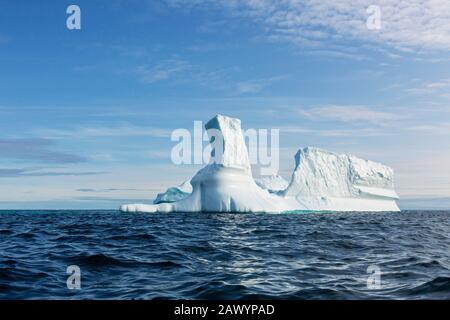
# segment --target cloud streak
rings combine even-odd
[[[130,189],[116,188],[98,189],[86,188],[82,188],[84,189],[79,189],[75,190],[78,192],[95,193],[105,193],[109,192],[126,191],[144,191],[141,189]]]
[[[84,162],[88,159],[77,155],[55,151],[49,149],[53,144],[52,140],[44,139],[0,139],[0,158],[14,159],[34,161],[63,164]]]
[[[38,130],[38,135],[53,139],[72,138],[103,137],[121,137],[144,136],[163,138],[171,137],[171,130],[152,127],[145,127],[129,125],[123,125],[121,126],[116,126],[80,127],[68,130],[52,129],[48,129]]]
[[[186,60],[176,59],[165,59],[167,60],[162,60],[152,65],[142,64],[132,68],[132,73],[137,77],[139,81],[145,84],[151,85],[159,83],[182,84],[188,84],[200,86],[206,86],[212,88],[222,90],[227,88],[222,84],[229,76],[232,68],[216,68],[212,70],[208,70],[203,66],[192,63]]]
[[[391,113],[372,110],[371,108],[364,106],[346,106],[333,105],[329,106],[317,107],[307,110],[301,110],[297,113],[304,117],[315,120],[333,120],[343,122],[368,122],[377,124],[381,124],[387,121],[397,120],[401,116]]]
[[[287,76],[276,76],[274,77],[257,79],[239,82],[237,85],[237,92],[240,94],[247,94],[258,93],[271,84],[278,81],[284,80],[288,78]]]
[[[418,86],[413,87],[405,89],[406,92],[409,93],[420,96],[425,95],[431,95],[435,97],[448,98],[450,99],[450,78],[441,79],[436,81],[430,82],[423,82]]]
[[[135,68],[134,73],[140,78],[142,82],[150,84],[171,79],[187,72],[192,68],[191,64],[187,61],[175,59],[170,59],[161,61],[154,66],[140,65]]]
[[[51,176],[55,177],[60,176],[87,176],[103,174],[105,172],[69,172],[47,171],[37,171],[40,169],[32,168],[24,168],[22,169],[0,169],[0,178],[9,178],[32,177],[40,177]]]
[[[312,129],[308,127],[296,126],[282,126],[277,129],[279,129],[281,134],[290,134],[294,135],[303,134],[307,134],[330,138],[335,137],[372,137],[389,136],[393,134],[385,131],[374,128],[352,129]]]
[[[446,123],[428,124],[424,124],[412,126],[408,129],[410,130],[428,134],[433,135],[435,135],[450,136],[450,122]]]

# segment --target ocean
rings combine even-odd
[[[0,299],[450,299],[450,211],[404,211],[399,213],[294,213],[277,215],[261,214],[126,214],[115,211],[0,211]],[[79,289],[68,289],[67,280],[73,274],[66,269],[71,266],[78,268]]]

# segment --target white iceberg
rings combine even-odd
[[[277,193],[281,191],[283,191],[288,187],[289,183],[290,182],[286,181],[283,177],[274,174],[274,175],[269,176],[260,178],[259,179],[255,179],[256,184],[263,189],[267,190],[271,193]]]
[[[295,157],[296,166],[289,185],[282,194],[286,198],[294,197],[298,203],[311,210],[350,211],[399,211],[396,201],[398,197],[394,189],[393,170],[387,166],[371,161],[361,159],[351,155],[337,154],[316,148],[308,147],[298,151]]]
[[[316,148],[306,148],[299,150],[295,157],[296,166],[289,184],[283,187],[280,179],[275,178],[271,179],[278,182],[276,188],[269,184],[270,178],[258,185],[253,178],[247,150],[241,128],[241,120],[218,115],[206,124],[212,146],[218,136],[211,136],[210,129],[214,129],[221,133],[220,150],[213,150],[211,163],[200,170],[190,181],[191,190],[178,187],[159,196],[159,200],[154,205],[136,204],[121,205],[120,210],[124,212],[229,212],[248,213],[252,212],[277,213],[292,211],[400,211],[395,200],[399,198],[394,191],[393,169],[371,161],[363,160],[353,156],[336,154]]]

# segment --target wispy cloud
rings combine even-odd
[[[281,134],[292,134],[299,135],[297,134],[305,135],[305,134],[331,138],[332,137],[374,137],[387,136],[392,135],[392,133],[382,130],[375,128],[351,129],[320,129],[312,128],[304,126],[282,126],[277,128],[279,129]]]
[[[365,106],[346,106],[333,105],[329,106],[317,107],[311,109],[298,111],[299,114],[304,117],[315,120],[332,120],[344,122],[355,122],[360,121],[381,124],[386,121],[390,121],[400,119],[399,115],[392,113],[377,111]]]
[[[169,60],[164,60],[154,65],[140,65],[135,68],[134,73],[139,77],[142,82],[151,84],[156,82],[168,80],[178,76],[186,72],[192,68],[191,64],[185,60],[173,59],[167,59]]]
[[[9,42],[10,40],[9,38],[1,34],[0,35],[0,45],[3,44],[5,44]]]
[[[26,160],[53,163],[59,163],[63,164],[68,163],[78,163],[88,161],[84,157],[72,154],[50,150],[54,143],[53,141],[46,139],[0,139],[0,158]]]
[[[153,65],[140,65],[132,69],[132,73],[142,82],[149,85],[166,81],[170,81],[170,84],[186,84],[200,86],[205,86],[216,89],[222,90],[228,88],[224,84],[229,76],[229,75],[233,68],[225,68],[217,67],[213,69],[209,69],[204,66],[196,64],[186,60],[175,59],[161,60]]]
[[[141,189],[132,189],[114,188],[100,189],[82,188],[84,189],[79,189],[75,190],[78,192],[95,193],[105,193],[110,192],[127,191],[144,191]]]
[[[237,26],[233,23],[229,21],[226,19],[222,19],[220,20],[208,21],[204,22],[200,25],[197,27],[197,31],[201,33],[213,33],[226,32],[224,33],[235,31],[235,30]]]
[[[448,123],[441,123],[425,124],[412,126],[408,128],[410,130],[428,134],[435,135],[439,135],[450,136],[450,122]]]
[[[210,8],[215,4],[234,16],[252,20],[261,24],[266,31],[266,37],[275,41],[285,41],[304,46],[317,46],[325,42],[333,42],[337,43],[350,39],[355,39],[365,43],[378,43],[402,50],[418,49],[422,50],[435,49],[450,50],[450,6],[447,0],[411,0],[406,3],[395,0],[385,0],[375,4],[372,0],[344,0],[340,1],[330,0],[313,1],[297,0],[219,0],[212,2],[205,0],[166,0],[173,6],[205,7]],[[366,11],[369,5],[379,5],[381,12],[381,30],[371,30],[367,28],[366,22],[370,14]]]
[[[35,168],[23,168],[21,169],[0,169],[0,178],[9,178],[32,177],[38,177],[51,176],[55,177],[60,176],[87,176],[103,174],[105,172],[75,172],[53,171],[38,171],[41,169]]]
[[[81,197],[77,197],[73,198],[73,200],[80,201],[95,201],[93,202],[103,201],[115,203],[122,203],[120,204],[127,203],[145,203],[152,204],[152,202],[150,199],[134,198],[121,198],[113,197],[109,198],[107,197],[87,196],[83,196]]]
[[[404,89],[406,92],[417,95],[432,95],[435,97],[450,98],[450,78],[441,79],[436,81],[425,82],[421,81],[416,86]]]
[[[144,153],[151,159],[170,159],[171,154],[171,150],[154,150]]]
[[[122,125],[120,126],[113,126],[107,127],[103,126],[93,127],[79,127],[71,129],[41,129],[36,132],[39,135],[50,139],[73,138],[100,137],[120,137],[145,136],[163,138],[171,137],[171,130],[167,129],[129,125]]]
[[[236,44],[222,43],[197,43],[199,44],[194,44],[188,47],[188,50],[195,52],[201,52],[201,53],[214,51],[218,51],[226,49],[234,49],[238,47],[238,45]]]
[[[231,75],[235,68],[227,68],[217,67],[212,70],[205,68],[205,66],[197,65],[185,60],[171,59],[161,61],[152,66],[142,65],[134,68],[134,72],[141,81],[148,84],[152,84],[170,80],[170,84],[187,84],[201,86],[206,86],[214,89],[232,94],[251,94],[258,93],[275,82],[287,79],[287,75],[274,76],[255,79],[251,79],[240,81],[233,81]],[[205,50],[212,49],[205,46]],[[199,47],[195,50],[201,50]]]
[[[266,78],[262,78],[258,79],[244,81],[237,83],[237,92],[241,94],[256,93],[260,92],[261,91],[266,87],[275,82],[283,80],[288,78],[289,77],[282,75],[284,76],[278,76]]]
[[[308,52],[309,55],[332,58],[341,58],[360,61],[369,59],[368,58],[368,56],[361,54],[350,52],[349,52],[342,50],[332,49],[334,50],[312,50]]]

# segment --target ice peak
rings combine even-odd
[[[306,147],[298,150],[296,154],[295,155],[295,166],[298,167],[303,158],[309,157],[329,154],[333,154],[333,153],[323,149],[316,147],[308,146]]]
[[[247,149],[241,127],[241,120],[218,114],[206,123],[205,127],[208,133],[212,149],[212,160],[217,164],[227,167],[242,169],[250,172],[250,163]]]

